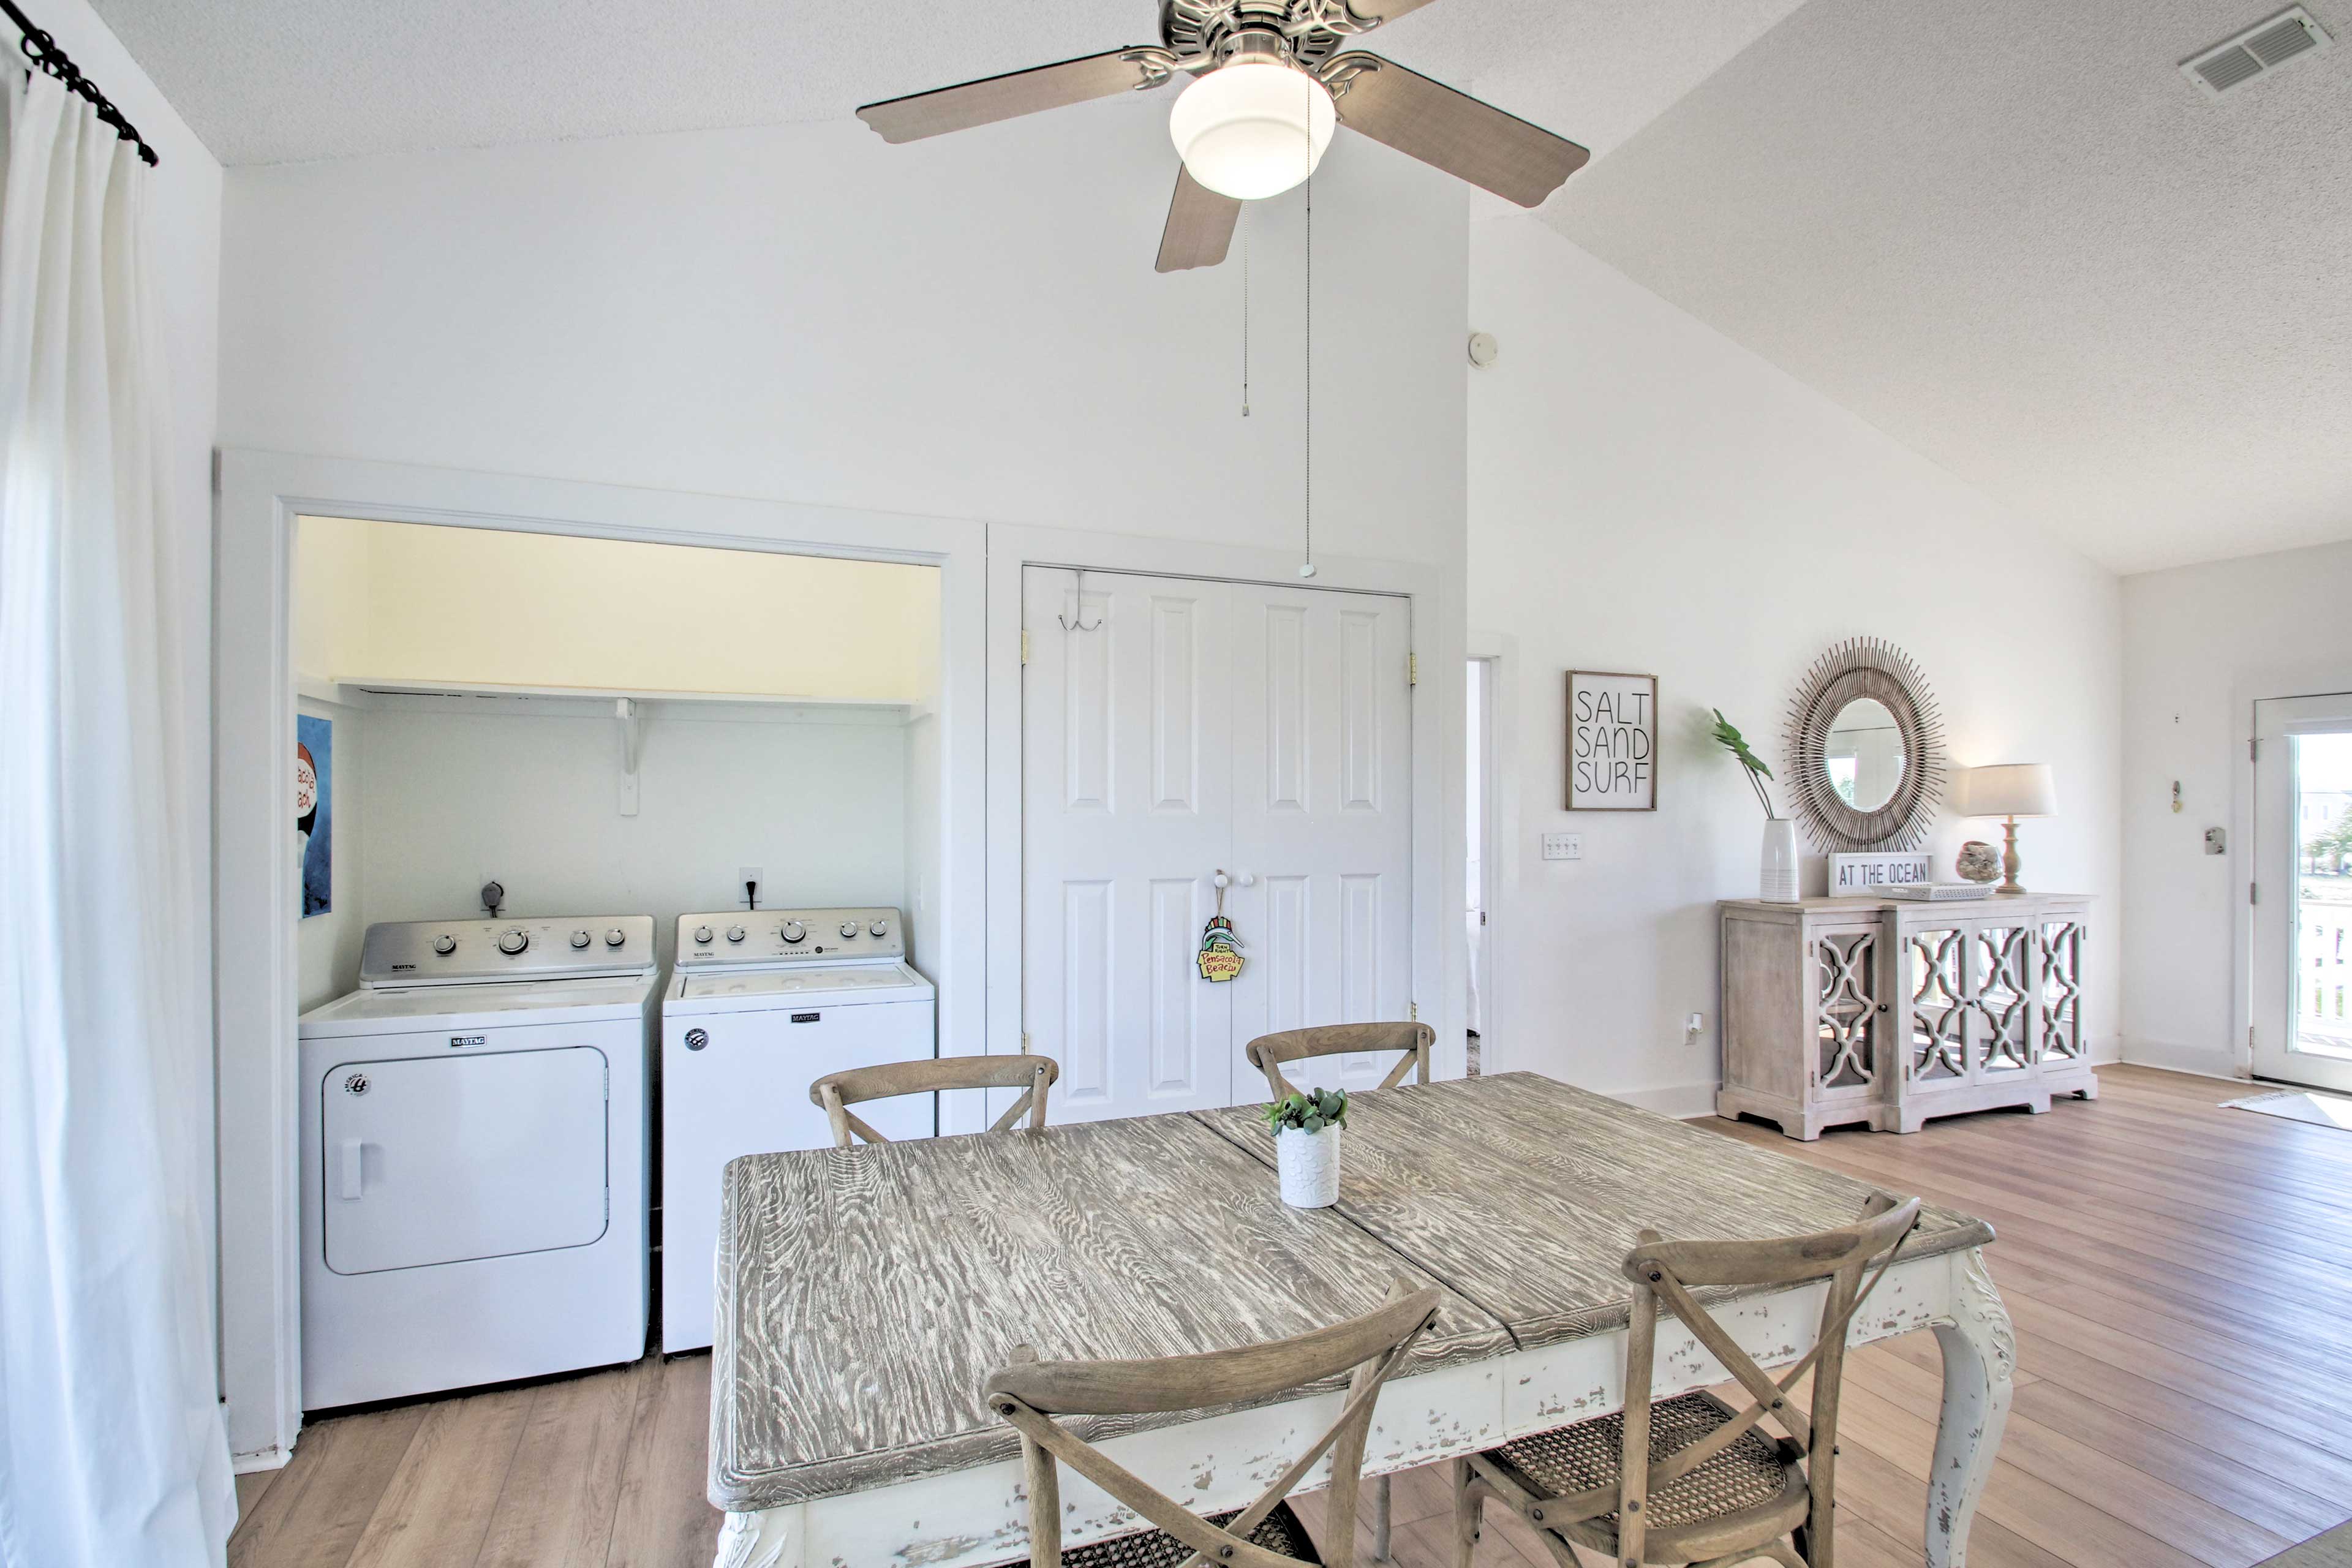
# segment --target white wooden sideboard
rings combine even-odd
[[[1831,1126],[1863,1122],[1880,1131],[1916,1132],[1929,1117],[2011,1106],[2044,1112],[2055,1095],[2097,1096],[2082,1008],[2090,899],[2080,895],[2029,893],[1940,903],[1862,898],[1812,898],[1793,904],[1735,900],[1720,905],[1724,1081],[1717,1098],[1719,1115],[1756,1115],[1808,1142]]]

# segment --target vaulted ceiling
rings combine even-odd
[[[2124,572],[2352,538],[2352,3],[2309,0],[2308,8],[2342,43],[2211,100],[2183,79],[2177,64],[2274,12],[2273,0],[1986,0],[1938,5],[1812,0],[1568,185],[1542,214],[1562,234],[2111,567]],[[1966,556],[1968,540],[1941,541],[1943,563]]]
[[[2275,9],[2236,0],[1722,0],[1676,6],[1604,0],[1441,0],[1379,34],[1374,47],[1589,145],[1597,156],[1541,212],[1552,228],[2119,572],[2352,537],[2352,0],[2305,0],[2342,45],[2213,100],[2183,80],[2177,63]],[[849,7],[786,0],[698,0],[656,7],[583,6],[575,0],[93,0],[93,4],[211,149],[230,164],[845,118],[857,103],[1153,38],[1150,0],[1034,0],[1019,6],[866,0]]]

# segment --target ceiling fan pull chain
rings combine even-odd
[[[1242,418],[1250,417],[1250,226],[1245,206],[1240,220],[1242,238]]]
[[[1298,571],[1301,578],[1310,578],[1317,574],[1312,554],[1312,404],[1313,321],[1312,275],[1313,266],[1312,175],[1305,183],[1305,307],[1304,317],[1306,354],[1305,374],[1305,437],[1304,440],[1305,495],[1304,560]]]

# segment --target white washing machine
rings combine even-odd
[[[832,1146],[829,1122],[807,1094],[814,1079],[837,1070],[935,1056],[934,987],[908,963],[899,910],[887,908],[827,908],[690,914],[678,920],[674,973],[662,1005],[662,1348],[669,1353],[711,1343],[714,1259],[722,1173],[728,1162],[744,1154]],[[892,1140],[932,1137],[936,1125],[932,1096],[914,1096],[862,1106],[860,1116]]]
[[[650,915],[373,924],[364,936],[360,990],[305,1014],[299,1021],[302,1246],[302,1405],[320,1409],[632,1361],[645,1354],[648,1315],[648,1056],[660,991]]]

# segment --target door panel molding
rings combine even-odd
[[[989,1050],[1010,1053],[1022,1049],[1024,1008],[1022,944],[1003,936],[1023,930],[1023,659],[1024,623],[1033,661],[1061,628],[1024,613],[1024,574],[1031,566],[1087,573],[1090,593],[1097,573],[1252,584],[1276,595],[1301,591],[1288,552],[999,524],[990,527],[988,650],[989,782],[987,798],[990,928]],[[1462,871],[1445,847],[1459,837],[1465,792],[1454,761],[1463,735],[1460,682],[1423,681],[1397,709],[1396,770],[1410,840],[1407,867],[1381,900],[1382,920],[1404,934],[1405,973],[1394,977],[1400,996],[1439,1031],[1436,1068],[1441,1075],[1460,1073],[1465,960],[1459,915]],[[1405,652],[1421,654],[1424,667],[1444,668],[1465,658],[1461,610],[1463,571],[1459,557],[1437,563],[1323,557],[1316,582],[1303,590],[1341,605],[1349,595],[1380,595],[1404,601],[1393,680],[1403,690]],[[1314,811],[1316,787],[1328,791],[1323,810],[1338,805],[1337,761],[1322,767],[1328,782],[1315,784],[1318,750],[1339,745],[1337,713],[1320,722],[1308,714],[1303,731],[1307,795],[1300,809]],[[1255,867],[1261,881],[1249,896],[1263,906],[1269,875],[1295,874],[1295,868]],[[1260,658],[1278,648],[1279,625],[1261,629]],[[1300,657],[1337,660],[1337,648],[1317,648],[1311,632]],[[977,1130],[978,1114],[962,1122],[943,1110],[944,1131]],[[1264,719],[1258,748],[1291,731]]]

